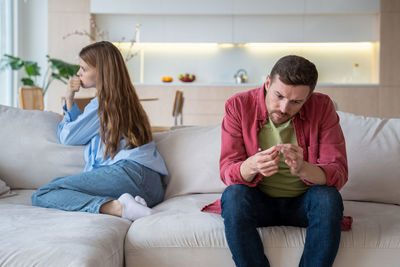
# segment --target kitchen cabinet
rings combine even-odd
[[[207,15],[214,14],[232,14],[232,0],[204,0],[200,1],[196,0],[115,0],[111,1],[107,0],[91,0],[91,13],[96,14],[129,14],[152,15],[158,14],[159,15],[176,15],[199,14]]]
[[[108,31],[110,40],[119,41],[124,37],[130,38],[134,36],[136,24],[141,24],[140,42],[201,42],[224,43],[250,43],[259,42],[263,43],[272,42],[373,42],[378,41],[378,29],[377,16],[372,14],[356,14],[354,15],[315,15],[311,16],[295,15],[275,15],[271,16],[257,15],[218,16],[210,15],[189,16],[185,15],[176,16],[168,15],[157,16],[137,15],[96,15],[96,20],[99,27]]]
[[[304,13],[304,4],[305,4],[304,0],[253,0],[249,1],[237,0],[232,0],[233,8],[233,14],[236,15],[290,15],[288,14],[295,15],[300,15]]]
[[[374,42],[378,40],[377,17],[373,14],[355,14],[351,15],[341,14],[333,15],[321,15],[303,16],[297,15],[263,16],[259,15],[255,16],[235,16],[233,20],[233,43],[262,42]]]
[[[161,42],[207,42],[228,43],[232,43],[232,18],[229,16],[185,16],[164,16],[163,34]],[[148,38],[145,31],[143,31],[143,41],[146,42],[146,39],[149,43],[152,38]]]
[[[303,42],[303,16],[291,16],[287,15],[277,16],[263,16],[259,15],[255,16],[241,15],[235,17],[233,21],[233,43],[279,42]]]
[[[108,31],[110,40],[119,41],[124,37],[131,36],[137,23],[141,24],[141,42],[207,42],[222,43],[275,42],[374,42],[378,40],[378,26],[379,0],[336,0],[332,1],[324,0],[253,0],[249,1],[235,0],[221,0],[217,1],[209,0],[200,1],[190,0],[116,0],[112,1],[104,0],[91,0],[91,13],[95,14],[99,27]]]
[[[145,14],[149,15],[156,14],[162,14],[163,12],[161,4],[162,0],[115,0],[111,1],[107,0],[90,0],[90,12],[93,14]]]
[[[304,11],[305,14],[371,14],[375,14],[380,12],[380,0],[350,0],[352,1],[346,0],[305,0]]]
[[[140,42],[201,42],[228,43],[232,43],[232,17],[228,16],[186,16],[188,15],[174,16],[170,15],[166,16],[125,15],[96,15],[96,21],[99,28],[107,30],[110,40],[115,41],[121,41],[124,36],[126,40],[135,36],[135,24],[141,24],[140,31]]]
[[[376,15],[370,14],[338,14],[336,15],[321,15],[305,16],[303,23],[303,42],[375,42],[379,40],[378,31],[378,20]]]
[[[164,14],[173,15],[185,15],[189,14],[196,15],[232,15],[232,0],[204,0],[200,1],[196,0],[161,0],[161,6]]]
[[[205,0],[201,1],[195,0],[115,0],[111,1],[107,0],[90,0],[90,9],[92,14],[125,14],[148,15],[250,15],[280,15],[327,14],[352,14],[379,13],[379,8],[380,0],[283,0],[249,0],[245,1],[241,0]]]

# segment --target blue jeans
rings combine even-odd
[[[149,207],[151,207],[161,202],[163,199],[165,191],[162,183],[160,174],[133,161],[129,160],[122,160],[111,165],[98,168],[72,176],[58,178],[54,180],[49,184],[41,187],[31,196],[32,205],[48,208],[52,208],[70,211],[78,211],[94,213],[99,213],[101,205],[109,201],[116,199],[124,193],[129,193],[133,196],[138,195],[145,199]]]
[[[261,239],[256,229],[258,227],[277,226],[281,225],[307,227],[305,244],[303,254],[299,266],[304,267],[317,267],[332,266],[339,246],[341,233],[341,224],[343,213],[343,205],[341,197],[336,188],[328,186],[311,186],[307,192],[297,197],[291,198],[271,198],[257,188],[253,188],[243,185],[231,185],[226,188],[222,196],[221,202],[224,221],[226,238],[236,266],[249,266],[253,267],[262,266],[270,266],[264,251]]]

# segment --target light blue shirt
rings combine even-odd
[[[82,113],[75,103],[71,109],[68,112],[65,104],[63,108],[65,115],[63,119],[58,126],[58,138],[60,143],[66,145],[86,145],[84,156],[86,163],[84,171],[89,171],[95,168],[112,164],[120,160],[126,159],[134,161],[163,175],[169,175],[163,159],[157,150],[154,141],[133,149],[121,149],[112,160],[108,155],[105,159],[103,158],[105,146],[101,141],[99,133],[100,126],[98,114],[98,101],[96,96],[85,108],[84,112]],[[124,147],[125,142],[122,138],[121,143],[121,147]]]

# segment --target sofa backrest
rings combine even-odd
[[[396,171],[400,160],[400,119],[389,119],[369,118],[342,112],[338,112],[345,137],[349,168],[349,179],[346,185],[342,188],[341,193],[344,200],[370,201],[387,203],[400,204],[400,172]],[[154,136],[158,148],[165,160],[169,172],[166,198],[192,193],[222,193],[225,186],[220,180],[218,165],[220,153],[220,144],[221,132],[220,125],[212,126],[191,127],[168,132],[159,133]]]
[[[57,135],[57,127],[61,117],[58,113],[26,110],[0,105],[0,178],[6,182],[13,189],[35,189],[49,182],[58,177],[66,176],[75,174],[82,172],[85,164],[83,156],[84,146],[66,146],[58,144]]]
[[[341,191],[342,196],[344,200],[350,200],[380,202],[385,203],[400,204],[400,173],[397,168],[400,162],[400,119],[386,119],[358,116],[353,114],[342,112],[338,112],[342,128],[346,141],[346,148],[348,160],[349,172],[349,179]]]
[[[219,161],[221,141],[221,129],[219,124],[214,126],[196,126],[178,129],[167,132],[156,133],[153,135],[159,152],[163,157],[169,173],[165,181],[167,184],[165,199],[180,195],[195,193],[218,193],[223,192],[225,186],[220,179],[219,170]]]
[[[29,111],[0,105],[0,179],[4,180],[12,189],[35,189],[58,177],[73,175],[82,172],[85,164],[83,156],[84,146],[66,146],[58,144],[57,135],[57,126],[61,118],[60,114],[38,111]],[[370,201],[387,203],[400,204],[400,173],[397,169],[400,159],[400,119],[384,119],[364,117],[338,111],[342,128],[345,136],[349,167],[349,180],[340,192],[344,200]],[[168,184],[165,198],[192,193],[222,193],[225,187],[219,177],[219,162],[221,138],[220,124],[213,126],[196,126],[153,134],[158,149],[165,160],[169,173],[165,180]]]

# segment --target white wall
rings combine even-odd
[[[90,40],[87,36],[75,35],[65,39],[65,36],[75,31],[90,31],[90,23],[89,0],[50,0],[48,3],[48,41],[49,53],[51,57],[57,58],[73,64],[79,64],[79,59],[78,55],[80,50],[85,46],[90,44]],[[65,94],[66,89],[66,85],[59,81],[55,80],[50,86],[47,92],[45,99],[46,110],[62,113],[62,98]],[[75,96],[80,97],[84,97],[88,94],[91,94],[90,90],[82,90]]]
[[[47,65],[46,55],[48,52],[47,39],[48,41],[48,0],[15,0],[18,8],[17,28],[16,49],[13,54],[25,60],[30,60],[38,62],[38,63],[41,68],[41,74],[44,75]],[[24,72],[20,71],[17,79],[18,83],[14,85],[14,105],[17,105],[18,101],[18,89],[21,85],[20,78],[24,77]],[[41,87],[42,82],[41,77],[38,81]]]
[[[11,31],[12,33],[12,0],[0,1],[0,58],[5,54],[11,54],[12,52]],[[0,105],[10,105],[12,102],[12,95],[10,91],[12,76],[11,70],[10,69],[0,72]]]

